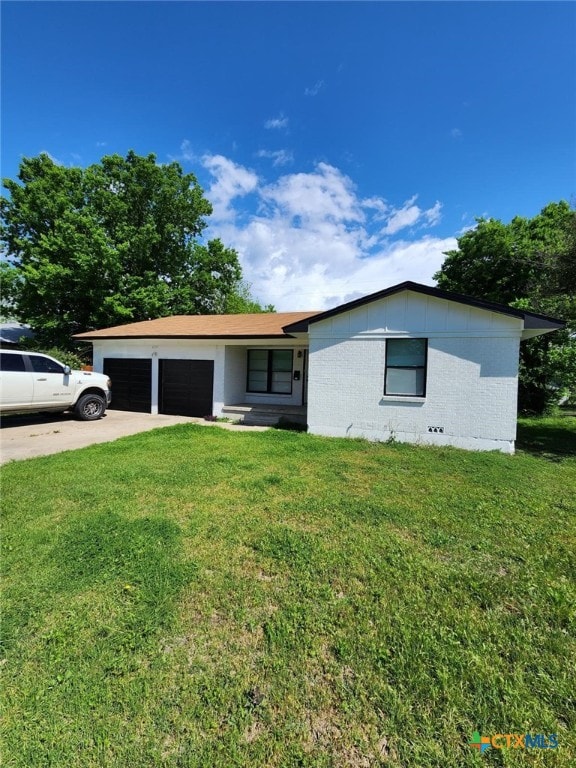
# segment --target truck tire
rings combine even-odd
[[[88,393],[80,397],[75,407],[75,413],[80,420],[95,420],[99,419],[104,415],[106,408],[106,403],[105,398],[97,394]]]

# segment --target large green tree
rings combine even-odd
[[[243,283],[237,253],[217,239],[204,241],[201,236],[212,208],[193,174],[185,174],[178,163],[158,164],[153,154],[144,157],[130,151],[125,158],[114,154],[87,168],[59,166],[46,154],[22,160],[17,180],[3,180],[9,195],[1,198],[2,238],[7,259],[3,264],[4,305],[15,317],[30,324],[43,343],[68,346],[72,333],[174,314],[206,314],[230,311],[253,311],[260,306],[252,300]]]
[[[435,278],[441,288],[558,317],[568,322],[566,330],[525,342],[521,346],[519,394],[520,411],[542,413],[562,393],[576,399],[576,212],[565,200],[547,205],[532,219],[517,217],[507,224],[495,219],[477,219],[477,226],[458,238],[458,248],[445,254],[447,258]]]

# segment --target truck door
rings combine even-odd
[[[0,402],[3,407],[7,407],[12,410],[17,410],[18,405],[24,407],[29,406],[32,401],[33,385],[32,374],[26,368],[23,354],[7,353],[0,353]]]
[[[29,359],[32,367],[33,389],[33,402],[35,406],[56,408],[61,405],[63,410],[72,404],[75,390],[74,375],[65,375],[63,366],[56,361],[46,356],[30,354]]]

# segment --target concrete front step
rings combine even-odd
[[[222,407],[222,415],[240,421],[246,425],[274,426],[281,420],[306,424],[306,408],[297,406],[280,406],[276,407],[267,404],[262,406],[258,405],[244,404],[240,405],[231,405]]]
[[[242,419],[242,424],[249,425],[273,426],[278,423],[281,417],[279,414],[257,412],[246,414]]]

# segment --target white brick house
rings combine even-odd
[[[244,418],[277,420],[280,415],[307,421],[309,430],[314,434],[449,445],[470,449],[513,452],[516,432],[518,357],[520,341],[564,327],[561,320],[453,294],[408,281],[324,312],[226,316],[191,316],[159,319],[80,334],[75,338],[93,341],[95,369],[108,371],[119,390],[117,407],[154,412],[181,412],[193,415],[234,415]]]

